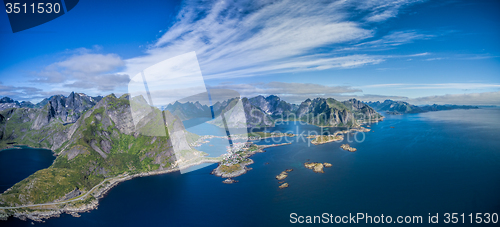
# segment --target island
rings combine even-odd
[[[281,189],[289,187],[289,184],[288,183],[284,183],[278,187]]]
[[[69,96],[55,95],[45,99],[33,106],[25,106],[14,104],[2,105],[0,111],[0,149],[21,145],[52,150],[57,158],[49,168],[40,170],[14,185],[0,195],[0,219],[6,219],[10,216],[38,221],[65,213],[73,215],[96,208],[100,199],[113,187],[121,182],[134,178],[176,171],[206,162],[219,163],[213,174],[226,178],[223,183],[235,183],[234,178],[251,170],[248,166],[254,162],[249,157],[270,147],[287,145],[292,143],[256,145],[252,141],[278,137],[293,137],[297,135],[291,133],[271,132],[253,132],[239,135],[217,136],[209,135],[199,136],[187,131],[183,125],[183,121],[202,116],[212,116],[213,120],[206,122],[220,127],[237,128],[246,124],[247,128],[256,128],[273,126],[282,119],[288,121],[301,121],[321,127],[356,127],[341,133],[348,133],[359,129],[362,124],[380,121],[384,118],[372,108],[356,99],[341,102],[331,98],[307,99],[299,105],[293,105],[280,100],[277,96],[246,98],[233,98],[213,105],[213,110],[207,106],[196,103],[176,103],[165,109],[151,106],[141,94],[133,97],[129,94],[92,97],[81,93],[72,92]],[[213,159],[195,148],[209,142],[213,138],[227,139],[233,142],[227,154]],[[224,123],[220,113],[230,116],[237,109],[233,108],[237,102],[242,102],[245,114],[236,120]],[[337,134],[333,136],[314,138],[316,144],[338,141],[341,135]],[[322,170],[326,165],[320,163],[314,170]],[[288,187],[288,183],[280,182],[282,188]],[[255,116],[263,121],[255,122]],[[234,143],[243,139],[244,143]]]
[[[321,163],[311,162],[307,162],[303,164],[305,165],[304,166],[309,169],[313,169],[314,172],[319,173],[324,173],[323,168],[325,167],[329,167],[333,166],[329,163]]]
[[[356,132],[368,132],[372,130],[366,128],[360,127],[356,127],[358,128],[353,128],[349,130],[346,130],[338,131],[331,135],[310,135],[305,138],[313,139],[311,141],[312,144],[317,145],[333,142],[337,141],[341,141],[345,138],[340,134],[344,134]]]
[[[281,172],[278,176],[277,174],[276,179],[281,181],[281,180],[285,179],[288,175],[286,171]]]
[[[339,147],[342,148],[344,150],[346,150],[350,152],[354,152],[358,149],[352,147],[351,148],[349,144],[343,144]]]
[[[222,155],[222,159],[217,168],[212,171],[212,174],[220,177],[227,178],[233,178],[244,174],[251,169],[246,166],[255,163],[249,157],[257,153],[265,152],[264,149],[271,147],[287,145],[292,143],[286,143],[266,145],[256,145],[252,142],[241,142],[239,143],[234,143],[232,147],[228,147],[228,153]]]

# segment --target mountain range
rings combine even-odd
[[[307,99],[299,105],[289,103],[274,95],[266,97],[260,95],[252,98],[234,98],[221,102],[217,102],[212,106],[215,119],[209,122],[220,127],[224,127],[220,112],[224,113],[233,119],[227,121],[228,127],[263,127],[274,126],[276,122],[281,121],[299,120],[318,126],[348,126],[355,127],[366,121],[370,121],[375,122],[381,120],[382,116],[369,106],[359,100],[353,99],[341,102],[331,98],[325,98]],[[206,105],[202,105],[197,102],[189,102],[181,103],[177,102],[166,107],[166,109],[181,116],[183,120],[186,120],[203,116],[211,116],[211,108]],[[236,113],[235,106],[240,102],[243,110],[238,110],[241,114]],[[241,125],[246,123],[246,126]]]
[[[448,110],[457,109],[478,109],[478,106],[462,105],[437,105],[437,104],[421,106],[416,106],[403,101],[386,100],[383,102],[368,102],[366,103],[377,111],[381,111],[385,112],[389,114],[395,114],[420,113],[434,111]]]
[[[79,93],[72,92],[69,96],[55,95],[36,104],[29,102],[19,102],[6,97],[0,99],[0,148],[12,147],[17,144],[49,149],[58,156],[49,168],[40,170],[12,187],[0,195],[0,206],[12,206],[50,202],[69,198],[87,191],[105,179],[125,173],[142,173],[150,171],[171,169],[183,163],[191,163],[202,158],[205,154],[192,148],[190,145],[200,137],[185,130],[183,121],[195,118],[208,117],[208,122],[221,127],[262,127],[273,126],[280,121],[302,121],[319,126],[333,126],[356,127],[367,121],[375,122],[384,119],[376,110],[398,113],[413,113],[460,108],[465,109],[478,107],[446,105],[436,105],[420,107],[399,101],[371,102],[367,104],[355,99],[340,101],[330,98],[307,99],[298,105],[289,103],[274,95],[248,98],[234,98],[217,102],[212,106],[203,105],[198,102],[176,102],[167,106],[162,110],[148,105],[142,96],[131,98],[128,94],[118,97],[112,94],[105,97],[94,97]],[[133,114],[134,108],[140,111]]]
[[[182,121],[202,116],[213,116],[210,123],[223,127],[222,114],[228,119],[226,127],[237,127],[271,126],[281,120],[303,120],[319,126],[358,126],[367,116],[377,119],[382,118],[374,109],[355,99],[342,102],[332,99],[317,98],[313,100],[308,99],[299,105],[287,103],[276,96],[245,98],[234,98],[219,102],[210,107],[196,102],[176,103],[168,106],[163,110],[150,106],[142,96],[131,98],[126,94],[120,97],[113,95],[93,97],[80,93],[72,92],[69,96],[55,95],[36,104],[15,101],[7,97],[1,99],[2,109],[0,113],[0,149],[17,145],[24,145],[52,150],[58,156],[49,168],[40,170],[12,187],[0,195],[0,206],[13,206],[51,202],[86,192],[105,179],[125,173],[141,173],[151,171],[169,169],[184,163],[200,160],[205,154],[189,146],[200,137],[186,131]],[[240,120],[247,123],[238,125]],[[179,156],[175,151],[182,151]],[[233,108],[237,106],[244,109]]]
[[[198,102],[176,102],[167,106],[163,110],[150,106],[142,96],[131,97],[127,94],[117,97],[113,94],[103,97],[93,97],[80,93],[72,92],[69,96],[55,95],[36,104],[29,102],[19,102],[6,97],[0,99],[0,149],[21,145],[52,150],[57,157],[50,167],[38,171],[0,194],[0,207],[7,207],[32,204],[40,204],[71,199],[83,194],[108,179],[127,174],[140,174],[153,171],[174,169],[183,166],[214,158],[206,158],[204,153],[193,149],[190,145],[200,137],[185,130],[183,121],[201,117],[208,118],[209,123],[225,128],[260,127],[274,126],[278,121],[302,121],[319,126],[333,126],[356,127],[366,122],[374,122],[384,119],[377,111],[386,111],[390,113],[415,113],[441,110],[478,108],[469,106],[437,105],[418,107],[405,102],[387,100],[383,102],[374,102],[364,103],[355,99],[340,101],[330,98],[307,99],[298,105],[289,103],[276,96],[258,96],[251,98],[233,98],[223,101],[217,102],[212,106],[203,105]],[[96,203],[96,198],[91,197],[77,204]],[[17,215],[12,212],[6,215]],[[28,210],[21,212],[32,212]]]
[[[99,99],[81,94],[71,93],[67,98],[62,95],[50,97],[42,108],[30,107],[15,107],[0,111],[0,148],[11,147],[16,144],[51,149],[57,156],[54,162],[49,168],[40,170],[12,187],[0,195],[0,206],[13,206],[45,203],[70,198],[90,190],[105,179],[125,173],[131,174],[170,169],[178,166],[182,163],[187,163],[200,160],[205,154],[191,148],[188,144],[197,140],[198,136],[185,131],[181,120],[168,111],[161,111],[150,106],[144,106],[140,99],[130,99],[127,94],[118,98],[112,94]],[[138,122],[134,122],[133,115],[131,111],[131,102],[148,109]],[[7,100],[11,103],[18,104]]]

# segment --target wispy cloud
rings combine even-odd
[[[242,95],[248,97],[252,97],[258,95],[282,95],[286,96],[295,95],[330,95],[346,93],[351,93],[362,92],[362,90],[357,88],[353,88],[349,86],[332,86],[308,83],[300,83],[278,82],[274,81],[274,82],[265,83],[245,84],[230,84],[226,83],[215,86],[211,86],[210,88],[221,89],[233,89],[238,91]]]
[[[134,75],[157,62],[192,51],[196,52],[203,75],[207,78],[229,78],[260,75],[273,73],[294,72],[308,70],[322,70],[332,68],[348,68],[383,62],[383,57],[359,54],[349,54],[337,51],[338,45],[355,44],[374,36],[375,28],[366,27],[366,21],[383,21],[395,16],[399,10],[408,5],[419,1],[404,0],[384,1],[268,1],[219,1],[204,3],[196,1],[187,1],[179,13],[177,20],[155,44],[151,45],[145,56],[125,60],[127,64],[126,74]],[[414,31],[393,32],[380,40],[373,41],[368,45],[387,45],[394,46],[429,37]],[[368,16],[357,21],[352,20],[353,14],[363,14]]]
[[[61,61],[49,65],[35,75],[35,78],[30,82],[53,84],[62,87],[81,89],[92,89],[98,91],[112,91],[116,88],[125,86],[129,81],[129,76],[124,74],[118,74],[114,72],[120,69],[126,64],[117,54],[107,54],[91,53],[91,50],[83,49],[72,51],[75,53]]]
[[[266,96],[271,95],[276,95],[288,102],[298,104],[309,98],[311,99],[318,98],[333,98],[342,101],[354,98],[364,101],[382,101],[387,99],[398,100],[406,100],[409,98],[402,96],[379,95],[369,94],[363,94],[361,89],[348,86],[342,86],[324,85],[308,83],[298,83],[276,82],[270,82],[268,83],[242,84],[223,83],[216,86],[211,86],[210,89],[230,89],[238,91],[242,97],[254,97],[260,95]]]
[[[423,2],[423,0],[401,0],[397,1],[385,0],[367,0],[359,2],[358,8],[365,9],[371,9],[371,11],[365,19],[366,21],[373,22],[380,22],[397,16],[401,8],[419,2]]]
[[[437,96],[430,96],[417,98],[408,100],[410,103],[419,105],[434,104],[446,104],[469,105],[495,105],[500,106],[500,90],[495,92],[470,93],[466,94],[449,94]]]
[[[424,60],[426,61],[433,61],[442,60],[446,58],[437,57],[439,58],[430,58]]]
[[[430,53],[426,52],[422,53],[421,53],[410,55],[407,56],[409,57],[417,57],[430,55]]]
[[[393,48],[397,46],[414,42],[418,40],[422,40],[429,39],[436,36],[431,34],[425,34],[421,32],[418,32],[414,30],[406,30],[404,31],[395,31],[388,34],[379,39],[354,45],[354,48],[368,48],[372,49],[377,48]],[[410,55],[411,56],[424,56],[429,54],[427,53],[420,53],[422,54]]]
[[[5,85],[0,81],[0,97],[9,97],[15,100],[20,101],[31,101],[35,103],[39,101],[44,98],[54,95],[59,94],[68,94],[70,93],[58,90],[45,91],[39,88],[34,87],[22,86],[17,86]]]
[[[491,89],[500,88],[500,84],[473,83],[450,83],[428,84],[417,84],[397,83],[391,84],[377,84],[361,86],[359,87],[364,88],[387,88],[410,89],[440,89],[438,90],[447,89],[457,89],[463,90],[486,89]]]

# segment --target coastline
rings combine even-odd
[[[238,163],[240,164],[240,168],[237,170],[230,173],[228,173],[221,171],[219,167],[221,166],[220,162],[219,164],[211,173],[216,176],[224,178],[228,178],[228,179],[240,176],[248,172],[248,171],[252,169],[250,168],[245,167],[254,163],[254,162],[250,157],[257,153],[260,153],[267,152],[263,150],[270,147],[289,145],[292,143],[283,143],[279,144],[261,145],[257,145],[258,149],[248,153],[245,156],[245,158],[248,158],[248,161],[242,163]]]
[[[111,189],[122,182],[136,178],[170,173],[183,170],[195,166],[205,163],[218,163],[220,160],[202,158],[201,160],[178,167],[174,167],[169,169],[159,170],[140,173],[129,175],[127,173],[114,177],[106,179],[96,185],[82,196],[77,197],[69,200],[55,203],[39,204],[27,205],[16,207],[0,207],[0,221],[7,221],[10,216],[26,221],[28,219],[38,222],[42,222],[46,219],[59,216],[64,213],[69,214],[75,217],[79,217],[79,213],[87,212],[98,208],[99,202],[107,193]],[[77,204],[82,200],[84,204]]]
[[[95,186],[83,195],[64,201],[52,203],[28,205],[15,207],[0,207],[0,220],[7,220],[11,216],[24,220],[28,219],[39,222],[52,217],[58,217],[64,213],[69,214],[75,217],[79,217],[79,213],[86,212],[97,208],[99,204],[99,200],[105,196],[108,191],[120,183],[138,177],[143,177],[169,173],[182,170],[205,163],[218,163],[221,161],[214,158],[199,157],[186,161],[186,165],[175,165],[168,169],[159,170],[140,173],[129,175],[127,173],[110,178],[104,180]],[[283,144],[258,145],[258,149],[246,154],[247,161],[240,163],[241,167],[236,171],[229,173],[218,172],[220,165],[212,171],[212,174],[224,178],[233,178],[244,174],[250,170],[247,166],[254,163],[250,157],[256,153],[265,152],[264,149],[270,147],[288,145],[292,143],[281,143]],[[273,137],[293,137],[298,135],[279,134],[281,135],[263,137],[253,140],[260,140]],[[24,146],[33,149],[44,149],[49,150],[45,148],[37,148],[24,145],[17,144],[5,149],[22,149],[18,146]],[[371,131],[368,129],[360,127],[347,130],[345,133],[352,131]],[[59,155],[55,152],[50,150],[55,156]]]
[[[245,174],[249,169],[245,166],[253,164],[255,162],[251,159],[250,158],[247,162],[240,164],[240,169],[236,171],[229,173],[227,173],[220,171],[219,167],[220,165],[211,172],[213,175],[224,178],[232,178]]]
[[[322,138],[326,136],[323,135],[312,135],[307,137],[307,138],[312,139],[311,142],[311,144],[318,145],[324,144],[332,142],[343,141],[344,139],[343,135],[338,135],[340,134],[344,134],[356,132],[369,132],[372,130],[359,126],[361,127],[354,128],[347,130],[337,131],[332,135],[327,136],[329,138],[326,140],[322,140]],[[321,141],[317,141],[320,140],[321,138]]]
[[[5,150],[16,150],[25,148],[32,149],[38,149],[47,150],[52,152],[54,156],[58,156],[57,155],[54,151],[49,148],[41,147],[33,147],[28,145],[22,144],[17,144],[13,145],[8,145],[10,146],[0,148],[0,152],[4,151]]]

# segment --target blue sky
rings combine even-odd
[[[68,94],[73,91],[96,95],[118,94],[127,92],[129,77],[162,60],[195,51],[207,86],[215,88],[228,88],[236,90],[245,96],[277,94],[287,101],[299,102],[308,97],[333,97],[341,100],[354,97],[367,101],[391,99],[404,100],[417,104],[461,104],[500,105],[500,1],[446,1],[392,0],[336,1],[261,1],[151,1],[146,4],[128,1],[82,1],[72,10],[61,17],[37,27],[12,34],[6,12],[0,16],[0,59],[0,96],[8,96],[18,100],[29,100],[35,102],[54,94]]]

